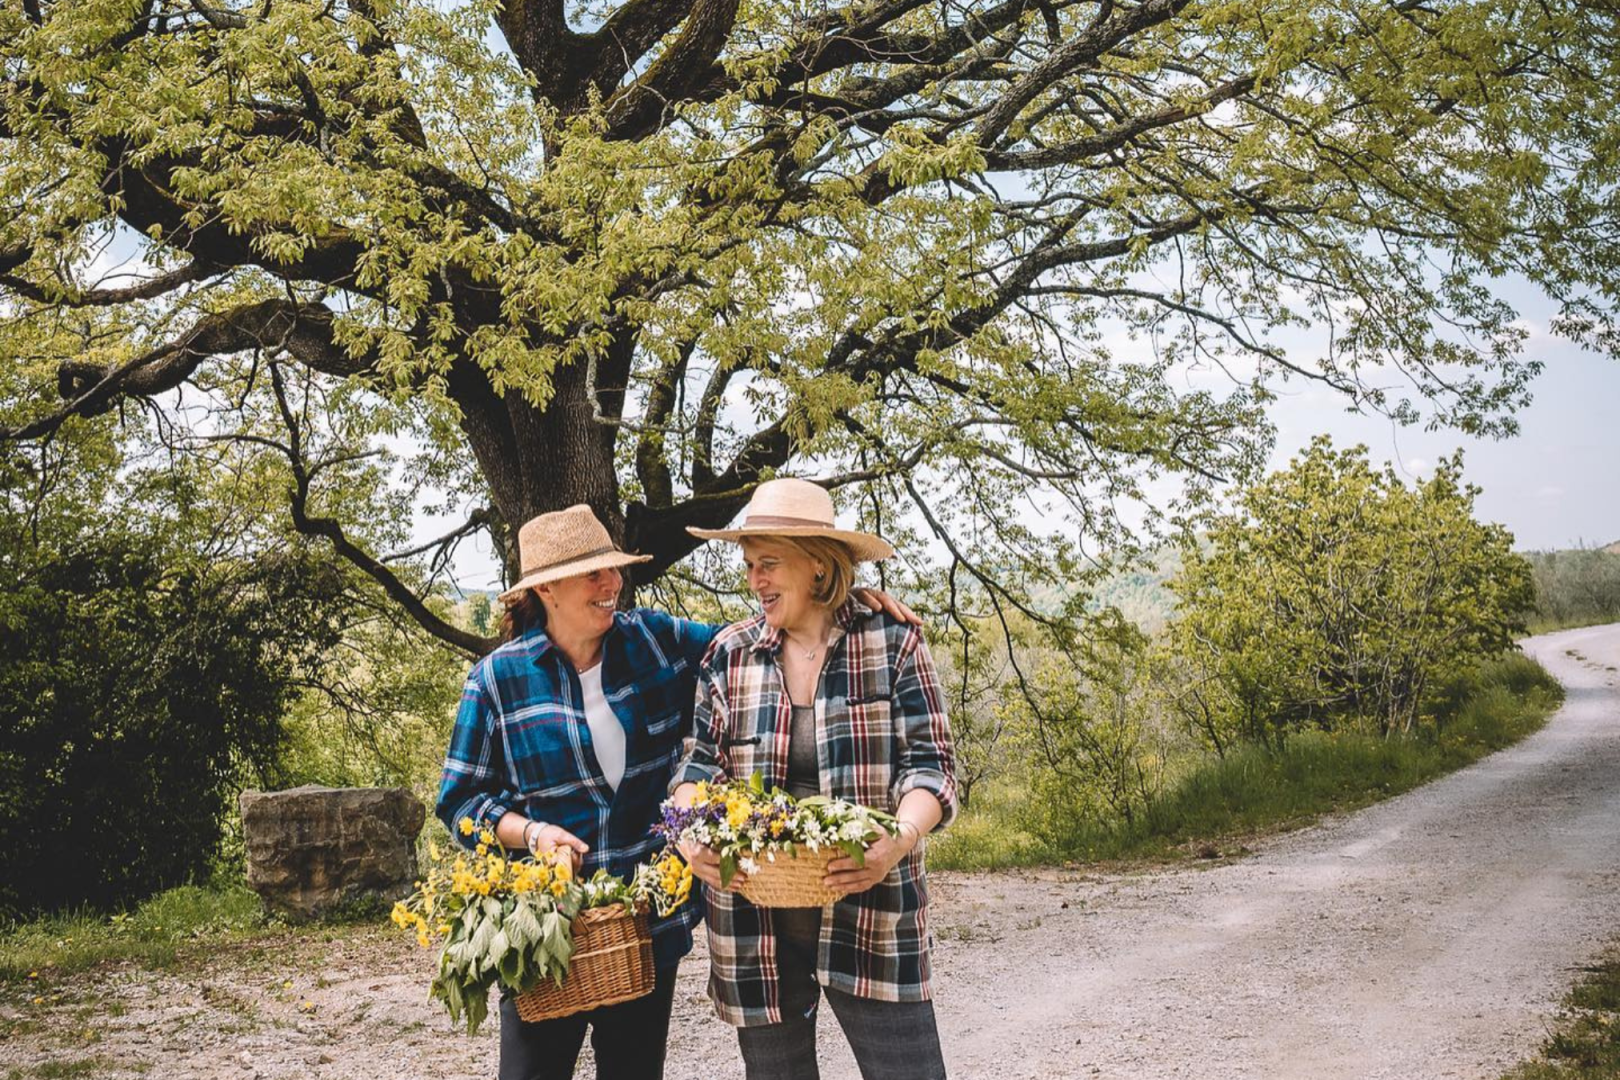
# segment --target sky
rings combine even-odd
[[[1554,311],[1550,302],[1527,291],[1505,297],[1519,308],[1530,334],[1524,353],[1546,365],[1533,386],[1534,401],[1517,415],[1519,435],[1503,440],[1471,438],[1454,431],[1394,427],[1387,419],[1348,414],[1329,391],[1312,388],[1285,394],[1270,411],[1279,429],[1272,465],[1279,468],[1318,433],[1331,434],[1338,445],[1366,443],[1374,460],[1391,462],[1399,475],[1412,479],[1429,475],[1438,457],[1463,449],[1466,479],[1482,489],[1476,501],[1476,515],[1511,529],[1521,550],[1538,550],[1620,541],[1620,360],[1595,354],[1547,333],[1547,321]]]

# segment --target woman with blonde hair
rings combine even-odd
[[[672,786],[676,803],[690,806],[698,783],[763,775],[764,782],[799,797],[821,794],[891,811],[899,819],[895,834],[872,845],[860,867],[847,857],[832,863],[825,883],[842,897],[824,909],[758,908],[720,882],[718,857],[708,848],[685,845],[682,851],[705,886],[711,966],[709,993],[721,1018],[735,1026],[749,1080],[816,1080],[815,1017],[824,993],[867,1080],[940,1080],[945,1074],[932,1005],[922,838],[955,816],[956,795],[951,737],[936,672],[919,628],[847,601],[856,563],[887,558],[894,550],[878,536],[835,528],[831,498],[806,480],[769,481],[757,488],[741,526],[731,530],[688,530],[699,537],[739,542],[761,615],[721,630],[701,664],[694,728]]]

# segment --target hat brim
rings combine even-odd
[[[498,596],[501,603],[509,605],[521,598],[524,593],[539,585],[572,577],[580,576],[600,570],[619,567],[651,561],[653,556],[637,555],[620,552],[609,552],[603,554],[542,569],[524,577]]]
[[[814,526],[791,526],[742,528],[722,530],[702,529],[688,526],[686,530],[692,536],[707,540],[720,540],[738,543],[747,538],[792,537],[820,537],[838,540],[848,545],[856,562],[876,562],[886,560],[896,553],[889,543],[874,535],[856,531]]]

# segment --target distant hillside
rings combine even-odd
[[[1182,560],[1178,544],[1167,544],[1150,554],[1143,566],[1115,573],[1101,583],[1094,595],[1094,601],[1098,607],[1111,606],[1118,608],[1122,614],[1150,634],[1157,633],[1168,621],[1174,609],[1174,596],[1165,585],[1181,570]]]

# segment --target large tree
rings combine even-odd
[[[820,0],[584,0],[0,0],[0,357],[39,398],[11,439],[47,439],[64,422],[138,404],[177,451],[271,455],[286,470],[295,527],[327,538],[440,636],[471,651],[489,643],[439,621],[355,535],[369,511],[340,489],[346,466],[409,435],[431,450],[406,481],[481,500],[457,537],[488,527],[509,554],[514,526],[535,513],[585,500],[627,545],[653,555],[637,582],[653,581],[694,548],[683,526],[725,522],[761,479],[786,468],[873,494],[867,513],[905,513],[949,552],[953,568],[1007,602],[1072,572],[1077,543],[1113,540],[1119,504],[1167,473],[1194,499],[1220,478],[1250,476],[1269,445],[1262,407],[1281,378],[1320,383],[1356,406],[1485,432],[1507,432],[1534,370],[1512,310],[1487,287],[1495,275],[1521,273],[1562,302],[1565,330],[1604,338],[1614,295],[1616,12],[1608,0],[1242,0]],[[1306,323],[1328,332],[1321,350],[1283,349],[1279,335]],[[137,272],[108,279],[108,266],[128,256]]]

